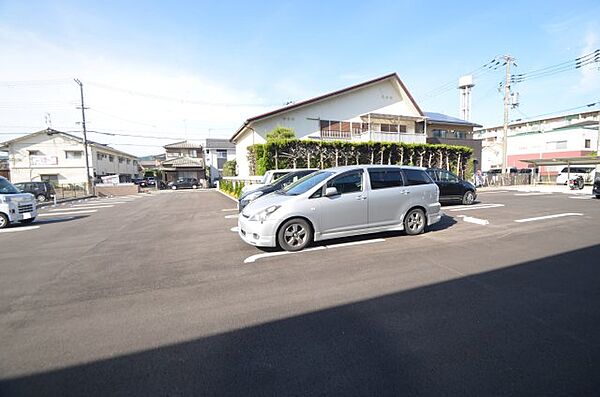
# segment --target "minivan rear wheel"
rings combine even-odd
[[[312,230],[308,222],[300,218],[295,218],[287,221],[280,227],[277,236],[277,242],[281,248],[287,251],[298,251],[304,249],[312,240]]]
[[[407,213],[404,219],[404,229],[407,235],[417,235],[423,233],[426,225],[426,220],[424,211],[418,208],[414,208]]]
[[[469,205],[473,204],[474,200],[474,194],[472,191],[468,191],[464,193],[462,200],[462,204],[465,205]]]
[[[38,202],[45,202],[46,200],[46,196],[42,194],[39,194],[36,198]]]

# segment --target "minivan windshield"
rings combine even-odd
[[[0,194],[16,194],[21,193],[18,189],[7,180],[3,178],[0,178]]]
[[[318,171],[304,177],[289,185],[281,191],[283,194],[293,196],[302,194],[306,192],[335,173],[328,171]]]

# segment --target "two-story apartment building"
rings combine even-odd
[[[509,124],[507,145],[508,161],[507,166],[513,168],[527,168],[528,164],[520,160],[529,159],[543,159],[585,156],[595,151],[597,147],[600,116],[600,111],[587,111],[524,121],[519,121]],[[474,138],[482,141],[482,170],[488,170],[494,168],[500,168],[502,163],[502,146],[503,126],[495,126],[474,131]],[[545,174],[556,174],[563,166],[548,166],[539,171]]]
[[[204,156],[206,164],[206,168],[210,170],[210,180],[209,182],[212,186],[222,175],[223,167],[225,162],[236,159],[236,146],[227,139],[207,138],[202,140],[204,151]]]
[[[249,170],[247,155],[247,148],[253,144],[266,142],[266,134],[279,126],[293,129],[298,139],[335,140],[343,140],[353,142],[366,142],[370,141],[389,142],[426,143],[429,128],[434,128],[437,121],[427,122],[428,116],[420,108],[404,84],[395,72],[381,77],[278,109],[246,120],[231,137],[230,141],[235,144],[238,170],[240,176],[248,176]],[[476,124],[465,122],[459,126],[455,119],[451,121],[452,131],[467,129],[471,131]],[[438,130],[448,130],[448,119],[444,119]],[[464,138],[470,138],[472,134],[466,134]]]
[[[74,135],[48,128],[44,130],[7,141],[0,145],[0,149],[7,151],[11,182],[48,181],[58,185],[65,184],[86,184],[86,171],[85,150],[83,139]],[[126,182],[138,176],[138,160],[136,156],[129,154],[96,142],[88,141],[88,158],[90,177],[97,181],[102,176],[119,174],[121,181]]]

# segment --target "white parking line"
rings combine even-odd
[[[471,217],[464,215],[458,215],[457,217],[461,218],[466,222],[482,225],[488,225],[489,223],[489,221],[484,219],[474,218],[476,217]]]
[[[80,205],[82,206],[78,206],[75,208],[58,208],[48,210],[50,211],[58,211],[71,210],[69,209],[76,210],[95,209],[103,208],[107,208],[114,207],[114,205]]]
[[[238,214],[234,214],[232,215],[227,215],[223,217],[226,219],[231,219],[238,218]]]
[[[568,198],[575,199],[592,199],[595,197],[591,196],[571,196]]]
[[[541,220],[571,216],[581,216],[584,214],[580,213],[563,213],[559,214],[556,214],[544,216],[529,218],[514,220],[514,222],[520,223]]]
[[[272,257],[284,255],[295,254],[300,254],[306,252],[310,252],[318,250],[331,249],[344,247],[358,245],[368,244],[373,243],[383,242],[386,240],[380,237],[379,239],[367,240],[329,245],[323,246],[319,246],[305,249],[301,251],[292,252],[286,251],[259,254],[253,255],[245,259],[243,263],[254,263],[256,260],[268,257]]]
[[[96,210],[82,210],[80,211],[57,212],[47,213],[42,214],[38,214],[38,217],[59,216],[66,215],[74,215],[83,214],[94,213],[98,211]]]
[[[478,195],[483,194],[489,194],[504,193],[508,193],[511,191],[507,190],[502,190],[498,191],[478,191],[477,193]]]
[[[109,201],[111,202],[108,201],[104,202],[92,202],[85,204],[74,204],[70,206],[75,207],[88,206],[101,205],[113,205],[126,203],[127,202],[119,201],[121,202]]]
[[[462,206],[458,207],[454,207],[448,211],[454,212],[482,209],[494,208],[498,207],[502,207],[505,205],[503,204],[479,204],[481,205]]]
[[[14,227],[6,229],[0,229],[0,233],[9,233],[23,231],[31,230],[40,228],[40,226],[17,226],[19,227]]]
[[[238,209],[236,208],[232,208],[228,209],[223,209],[220,211],[225,212],[229,212],[238,211]]]
[[[239,229],[236,225],[236,227],[233,227],[229,230],[236,233],[240,230]]]
[[[547,195],[551,195],[554,193],[550,192],[530,192],[528,193],[517,193],[513,195],[516,196],[534,196]]]

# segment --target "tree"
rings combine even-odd
[[[231,161],[226,161],[223,166],[223,176],[235,176],[236,174],[236,160],[229,160]]]
[[[266,134],[266,137],[267,141],[287,140],[291,139],[295,139],[296,137],[294,130],[286,127],[279,126],[275,128],[270,132]]]

